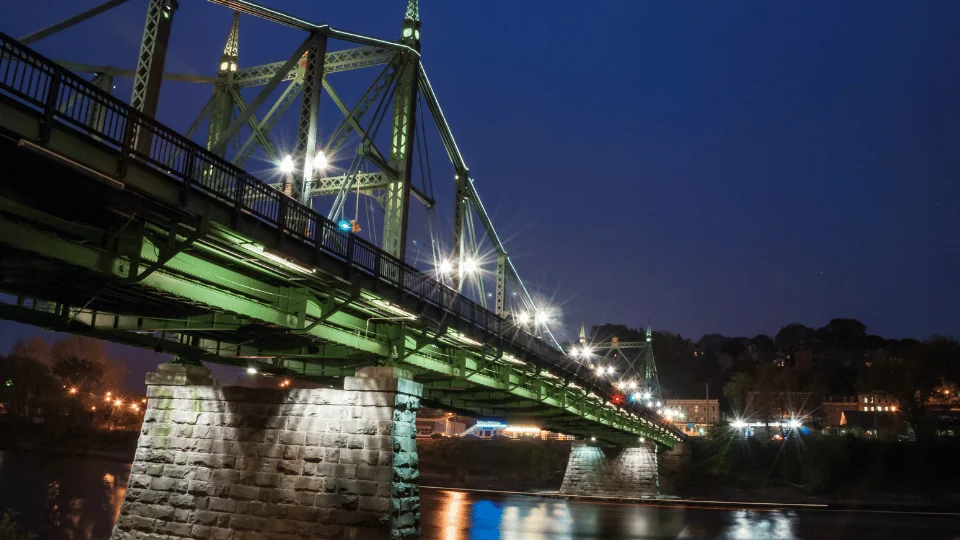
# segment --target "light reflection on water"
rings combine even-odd
[[[799,512],[788,510],[719,510],[699,508],[571,501],[530,496],[423,489],[421,519],[424,539],[441,538],[445,540],[536,540],[665,539],[836,540],[860,537],[871,540],[932,539],[954,540],[960,536],[960,520],[877,514],[858,514]]]
[[[0,513],[8,507],[20,513],[18,521],[23,528],[39,532],[39,538],[54,540],[94,540],[108,538],[125,494],[130,465],[120,461],[92,458],[59,457],[41,454],[6,453],[0,461]]]
[[[528,540],[675,539],[838,540],[858,537],[867,540],[919,539],[931,540],[960,538],[960,519],[917,517],[888,514],[844,514],[765,510],[727,510],[571,501],[531,496],[422,489],[422,539],[461,540]],[[35,530],[44,525],[40,538],[52,540],[95,540],[109,537],[125,493],[130,468],[128,463],[91,458],[70,458],[0,453],[0,511],[9,506],[21,512],[21,522]]]

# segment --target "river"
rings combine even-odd
[[[840,513],[817,511],[770,510],[728,510],[572,501],[531,496],[423,488],[422,493],[422,538],[442,540],[667,539],[810,539],[823,540],[857,538],[864,540],[939,539],[951,540],[960,539],[960,518],[889,513]],[[6,453],[0,459],[0,509],[13,508],[21,513],[18,519],[29,528],[42,531],[41,540],[98,540],[108,538],[124,494],[129,467],[126,463],[106,459],[61,457]]]

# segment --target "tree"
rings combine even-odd
[[[842,318],[834,318],[825,326],[816,331],[817,338],[821,344],[832,349],[844,351],[858,351],[863,349],[867,337],[865,325],[856,319]]]
[[[779,330],[774,339],[776,344],[779,349],[793,350],[812,347],[816,341],[816,331],[798,323],[790,323]]]
[[[60,395],[57,384],[51,373],[48,366],[34,359],[11,356],[0,360],[0,400],[7,404],[10,409],[19,419],[24,420],[31,416],[44,401],[48,401]]]
[[[723,388],[724,396],[730,399],[734,413],[743,417],[749,404],[749,396],[754,387],[754,382],[753,378],[750,374],[743,372],[737,372]]]
[[[122,362],[110,359],[103,342],[95,339],[79,336],[69,336],[53,344],[50,354],[52,366],[57,366],[63,364],[62,372],[77,377],[83,372],[99,372],[100,383],[96,389],[90,391],[108,390],[117,391],[121,387],[126,370]],[[65,363],[72,364],[72,367],[67,367]]]
[[[767,363],[772,362],[776,354],[776,345],[773,339],[764,334],[760,334],[748,340],[748,345],[752,347],[757,357],[754,359],[760,363]]]

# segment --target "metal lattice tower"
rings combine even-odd
[[[237,71],[239,63],[239,24],[240,12],[234,12],[233,19],[218,67],[218,81],[215,85],[212,100],[207,142],[207,150],[218,149],[215,153],[223,157],[225,153],[225,147],[218,146],[221,135],[225,133],[230,126],[233,112],[233,99],[231,94],[233,74]]]
[[[409,51],[402,53],[404,57],[397,85],[394,94],[394,111],[391,136],[390,163],[397,172],[397,178],[391,181],[387,187],[384,209],[383,249],[401,260],[405,258],[412,167],[413,147],[420,68],[419,55]],[[402,42],[419,52],[420,48],[420,26],[418,0],[407,0],[405,16],[402,26]]]
[[[178,0],[150,0],[135,74],[131,102],[132,106],[151,117],[155,117],[159,96],[173,16],[179,5]]]
[[[642,402],[663,403],[662,391],[659,382],[653,347],[652,328],[648,325],[646,329],[644,341],[636,342],[624,342],[613,336],[611,341],[590,346],[593,351],[602,352],[602,356],[594,362],[591,368],[609,366],[614,362],[618,364],[615,369],[623,391],[631,393],[649,394],[649,400],[645,396]],[[581,324],[580,342],[585,344],[586,338],[585,332]]]

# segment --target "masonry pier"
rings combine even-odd
[[[164,540],[183,539],[399,539],[416,537],[419,530],[419,496],[415,420],[423,388],[401,369],[381,367],[358,369],[355,377],[345,377],[343,389],[262,389],[217,386],[203,366],[163,364],[156,373],[148,374],[148,404],[129,483],[112,538]]]

